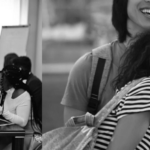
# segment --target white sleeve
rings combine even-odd
[[[16,114],[11,113],[9,110],[5,110],[5,108],[3,113],[4,114],[2,114],[5,118],[13,123],[17,124],[23,127],[26,126],[27,123],[29,118],[31,106],[31,99],[30,95],[26,92],[28,94],[26,94],[22,97],[21,98],[19,101],[18,105],[16,109]]]

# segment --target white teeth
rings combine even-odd
[[[146,13],[150,14],[150,9],[142,9],[141,11],[144,13]]]

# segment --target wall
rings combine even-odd
[[[42,48],[41,31],[41,0],[30,0],[29,3],[29,7],[28,20],[28,24],[30,24],[29,34],[27,46],[27,55],[32,61],[32,71],[35,75],[41,79],[42,79],[42,53],[41,55]]]

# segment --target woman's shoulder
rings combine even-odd
[[[91,69],[92,63],[92,56],[91,52],[87,52],[87,53],[80,57],[74,64],[70,72],[70,74],[73,78],[75,75],[75,78],[82,75],[83,74],[89,74]]]
[[[99,51],[98,50],[100,49],[101,51],[104,47],[105,50],[107,46],[105,45],[110,45],[110,43],[109,43],[102,45],[96,48],[92,48],[94,49],[90,51],[81,56],[74,64],[71,70],[70,71],[70,78],[72,79],[83,78],[81,77],[85,78],[85,75],[88,79],[89,77],[91,72],[92,64],[93,54],[93,50]],[[116,42],[118,41],[113,41]]]
[[[137,95],[139,93],[143,92],[146,94],[146,93],[149,94],[150,92],[150,77],[147,77],[145,78],[139,83],[129,91],[128,95]],[[147,92],[144,91],[149,91]]]
[[[105,50],[108,44],[109,45],[112,43],[108,43],[106,44],[105,44],[95,48],[94,47],[92,51],[92,48],[91,51],[86,53],[83,55],[75,62],[73,67],[72,70],[79,71],[79,70],[82,71],[89,70],[87,71],[91,70],[92,62],[93,52],[98,51],[104,49]],[[96,52],[95,54],[94,56],[97,54]],[[113,41],[116,42],[118,41]]]

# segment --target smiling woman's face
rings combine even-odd
[[[128,20],[128,24],[130,24],[131,30],[129,30],[129,32],[133,30],[138,30],[140,31],[150,29],[150,1],[148,0],[128,0],[128,6],[127,10],[129,19]]]

